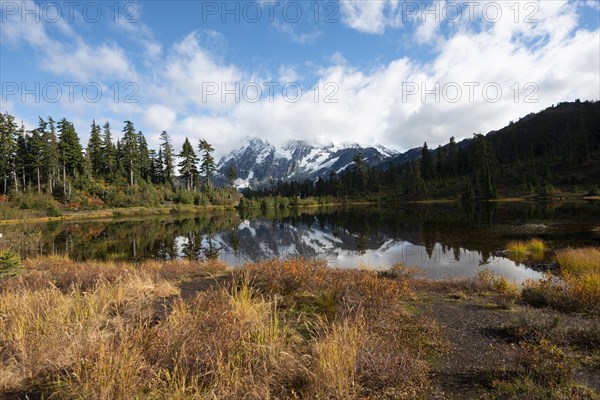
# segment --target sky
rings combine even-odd
[[[193,142],[203,139],[214,145],[217,158],[239,147],[246,136],[257,136],[279,146],[298,138],[314,145],[354,143],[385,146],[402,152],[427,142],[430,148],[447,142],[452,135],[458,140],[501,128],[525,115],[568,100],[600,100],[600,0],[497,1],[299,0],[159,1],[57,1],[43,2],[0,0],[0,51],[1,111],[13,114],[28,129],[36,128],[38,117],[72,120],[85,147],[93,119],[100,125],[110,122],[113,133],[119,133],[130,119],[156,149],[163,129],[170,133],[177,151],[187,136]]]

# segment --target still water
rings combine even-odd
[[[547,204],[493,204],[467,208],[449,204],[337,207],[246,213],[229,212],[186,215],[176,214],[165,216],[37,224],[8,227],[0,226],[0,231],[6,238],[21,231],[41,233],[40,240],[20,250],[23,255],[50,254],[67,254],[75,260],[98,259],[129,260],[186,258],[198,259],[217,258],[231,264],[273,258],[303,257],[324,259],[331,266],[350,268],[370,267],[387,268],[400,262],[423,269],[428,276],[434,278],[472,276],[486,268],[518,281],[543,276],[529,263],[518,263],[508,258],[501,252],[511,240],[526,240],[533,237],[542,238],[549,249],[600,244],[599,236],[592,228],[600,226],[600,203],[551,203]],[[552,256],[550,251],[545,259],[537,262],[548,262]]]

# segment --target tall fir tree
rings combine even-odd
[[[112,140],[112,133],[110,129],[110,125],[107,121],[103,126],[102,149],[103,166],[102,170],[103,176],[109,180],[112,180],[116,171],[116,166],[117,162],[116,157],[116,148]]]
[[[421,176],[424,181],[427,181],[433,178],[433,165],[431,153],[428,148],[426,141],[422,147],[421,156]]]
[[[216,171],[216,165],[212,153],[214,149],[205,139],[201,139],[199,143],[199,148],[202,153],[202,161],[200,167],[200,171],[203,176],[205,180],[205,185],[210,188],[212,185],[211,178]]]
[[[365,160],[362,152],[358,151],[358,152],[354,154],[353,159],[354,164],[353,166],[353,170],[356,181],[356,189],[358,193],[362,193],[366,189],[367,179],[368,177],[367,172],[367,168]]]
[[[170,185],[174,185],[174,151],[169,134],[165,130],[160,134],[161,140],[162,160],[163,166],[164,182]]]
[[[152,167],[151,162],[150,151],[146,140],[142,132],[140,130],[137,137],[138,139],[138,146],[139,148],[138,153],[138,157],[139,173],[141,178],[147,182],[151,182],[151,171]]]
[[[231,164],[228,171],[227,177],[229,186],[232,188],[234,187],[235,180],[238,178],[236,170],[235,165],[236,164],[232,163]]]
[[[48,117],[47,125],[47,129],[44,131],[43,138],[44,147],[42,156],[44,168],[44,174],[45,174],[48,186],[48,191],[52,194],[55,186],[60,178],[59,155],[59,149],[55,122],[52,117]]]
[[[187,137],[186,138],[182,146],[182,150],[177,156],[181,158],[181,162],[177,165],[180,167],[179,171],[186,183],[186,187],[188,190],[192,189],[195,178],[198,174],[197,164],[199,160],[192,146]]]
[[[6,113],[4,114],[0,114],[0,175],[3,180],[3,193],[7,194],[9,187],[9,183],[16,174],[14,171],[14,163],[16,152],[16,146],[17,126],[12,115]]]
[[[135,131],[134,124],[130,121],[125,121],[125,126],[123,130],[123,135],[121,144],[123,153],[123,163],[125,170],[126,168],[128,182],[131,187],[135,184],[135,177],[139,169],[139,146],[138,137]]]
[[[89,139],[87,148],[86,155],[89,159],[89,162],[92,176],[97,177],[101,176],[105,167],[105,159],[103,153],[102,145],[101,130],[100,126],[96,124],[94,119],[91,126],[91,131]]]

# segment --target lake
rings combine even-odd
[[[40,240],[20,249],[23,255],[52,254],[67,254],[74,259],[131,260],[189,258],[196,259],[217,258],[234,265],[263,259],[296,257],[319,258],[336,267],[355,268],[368,267],[387,268],[400,262],[423,269],[430,278],[473,276],[486,268],[518,281],[543,277],[541,272],[507,258],[501,253],[510,240],[525,240],[535,237],[543,239],[547,247],[554,250],[570,246],[599,245],[600,239],[591,229],[600,226],[600,202],[566,202],[562,203],[492,203],[465,208],[455,204],[396,204],[373,206],[329,207],[261,212],[229,212],[194,214],[174,214],[157,217],[133,217],[118,219],[58,222],[30,225],[0,226],[5,241],[11,235],[35,232]],[[541,262],[550,262],[550,253]]]

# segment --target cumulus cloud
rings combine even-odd
[[[517,23],[509,4],[501,3],[503,18],[493,23],[486,22],[481,13],[487,3],[482,1],[475,13],[477,21],[431,22],[414,15],[413,44],[426,46],[434,55],[427,60],[402,57],[365,69],[358,69],[338,51],[325,58],[324,65],[311,64],[301,72],[319,82],[318,91],[304,87],[302,95],[296,102],[284,97],[281,86],[276,88],[274,98],[268,98],[264,87],[260,101],[255,102],[229,95],[222,101],[222,88],[231,89],[252,82],[263,83],[276,78],[283,83],[299,79],[297,66],[288,64],[274,65],[275,77],[265,76],[236,64],[224,61],[219,49],[226,47],[226,41],[218,32],[195,30],[169,45],[156,42],[149,31],[139,33],[140,37],[156,45],[154,52],[164,59],[139,71],[132,67],[121,47],[111,43],[92,45],[79,40],[69,47],[52,37],[43,27],[34,24],[24,37],[24,28],[9,26],[5,37],[13,41],[31,40],[30,44],[48,61],[50,70],[57,74],[76,74],[75,68],[85,67],[86,74],[101,74],[100,65],[110,73],[138,76],[140,104],[98,104],[93,107],[117,120],[122,116],[132,120],[146,133],[152,146],[157,146],[159,131],[168,130],[177,148],[187,136],[193,141],[203,138],[214,144],[218,157],[238,146],[242,138],[249,135],[262,137],[277,145],[295,139],[302,139],[315,144],[358,142],[364,144],[381,144],[402,150],[422,145],[426,141],[432,146],[446,142],[452,135],[458,139],[504,126],[511,120],[561,101],[580,99],[598,99],[600,59],[598,44],[600,30],[588,31],[579,27],[579,5],[566,2],[523,3]],[[398,1],[341,1],[340,6],[348,26],[368,34],[382,34],[389,28],[402,27],[402,10]],[[72,66],[57,67],[58,60],[49,55],[50,49],[58,51]],[[534,21],[525,21],[525,4],[537,4]],[[210,83],[216,84],[216,94],[203,96]]]
[[[48,11],[41,9],[39,4],[32,1],[25,1],[14,4],[21,9],[20,12],[3,14],[2,35],[8,44],[15,45],[26,43],[36,49],[40,57],[39,64],[43,69],[60,76],[66,76],[81,81],[97,81],[106,77],[125,78],[135,81],[136,77],[122,48],[113,43],[104,43],[94,46],[87,43],[79,36],[67,22],[67,17],[63,16],[53,23],[50,17],[44,17]],[[22,10],[31,10],[31,14],[27,15]],[[55,38],[56,34],[62,35],[61,39]]]
[[[352,28],[365,33],[374,34],[382,34],[389,27],[399,27],[402,23],[401,7],[398,0],[365,1],[357,0],[340,0],[340,9],[343,22]]]

